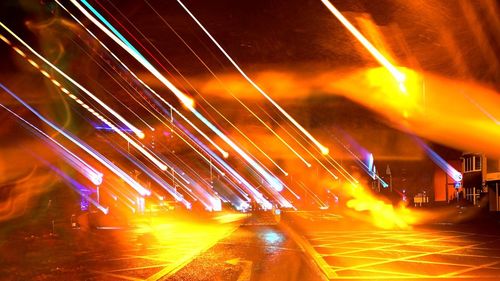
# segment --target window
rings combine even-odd
[[[487,160],[487,172],[490,173],[500,172],[500,160],[489,158]]]
[[[470,172],[481,171],[481,156],[475,155],[477,156],[466,156],[464,159],[464,172]]]
[[[474,170],[479,171],[481,170],[481,157],[479,156],[474,156],[475,161],[474,162]]]
[[[466,157],[464,160],[464,172],[470,172],[472,169],[472,157]]]

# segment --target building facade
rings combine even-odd
[[[500,185],[500,165],[499,160],[490,158],[481,153],[476,153],[466,152],[461,156],[462,164],[462,169],[463,179],[462,186],[465,199],[475,205],[487,204],[490,211],[500,211],[500,201],[499,197]]]
[[[485,180],[485,186],[488,191],[489,207],[490,211],[500,211],[500,199],[499,195],[500,187],[500,160],[494,159],[486,159]]]

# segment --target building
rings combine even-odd
[[[455,180],[442,169],[437,166],[434,166],[433,179],[433,183],[434,197],[432,201],[438,203],[449,203],[460,199],[459,196],[460,195],[458,187]],[[454,169],[458,170],[462,169],[460,167],[461,164],[460,161],[447,161]]]
[[[462,186],[465,199],[475,205],[479,205],[481,201],[481,198],[487,195],[487,191],[484,187],[484,180],[485,176],[483,167],[485,167],[484,163],[486,158],[483,154],[479,153],[473,153],[467,152],[462,154],[461,161],[462,159],[462,165],[461,169],[463,177]]]
[[[499,196],[500,186],[500,160],[494,159],[486,159],[486,167],[485,186],[488,191],[489,207],[490,211],[500,211],[500,200]]]
[[[499,188],[500,190],[500,161],[492,158],[488,158],[483,154],[480,153],[464,152],[461,157],[462,163],[462,169],[463,179],[462,186],[465,199],[475,205],[479,205],[483,203],[488,204],[490,211],[500,211]]]

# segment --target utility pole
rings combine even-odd
[[[446,198],[446,202],[449,203],[449,193],[448,180],[448,176],[445,176],[445,190]]]
[[[393,188],[392,175],[389,165],[387,165],[386,172],[387,175],[389,175],[389,181],[390,191],[392,194]]]
[[[496,207],[495,211],[499,211],[499,198],[498,194],[499,190],[498,186],[498,182],[495,183],[496,190],[495,194],[496,202]]]

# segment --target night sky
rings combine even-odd
[[[325,8],[320,1],[242,1],[218,0],[214,1],[186,1],[185,3],[237,62],[253,76],[266,71],[280,71],[297,75],[313,75],[317,72],[371,67],[378,65]],[[477,81],[495,89],[499,89],[498,61],[492,61],[500,51],[499,27],[488,16],[487,8],[496,7],[494,1],[485,1],[474,7],[464,0],[458,3],[447,1],[359,1],[332,1],[349,19],[359,24],[359,18],[370,19],[378,28],[394,60],[408,67],[459,79]],[[207,71],[178,38],[173,30],[218,74],[232,74],[234,69],[180,6],[174,1],[100,1],[95,4],[100,4],[145,45],[152,43],[161,53],[168,71],[174,73],[175,68],[187,77],[202,79],[208,75]],[[294,114],[298,120],[325,136],[336,136],[339,130],[348,132],[363,146],[385,160],[416,157],[428,164],[433,165],[413,149],[404,149],[409,145],[413,147],[411,137],[388,123],[384,118],[345,98],[315,92],[292,98],[278,97],[279,102]],[[65,31],[72,21],[62,23],[61,19],[70,20],[69,16],[50,1],[9,1],[2,1],[0,18],[28,41],[65,68],[81,74],[80,78],[99,89],[93,78],[97,74],[102,75],[83,53],[74,34]],[[9,81],[11,86],[20,89],[47,87],[42,78],[23,64],[4,43],[0,46],[2,60],[0,78]],[[26,98],[38,104],[48,103],[48,110],[57,106],[57,94],[52,102],[53,93],[41,99],[37,94],[27,94]],[[457,159],[462,152],[445,146],[432,145],[446,159]],[[219,101],[225,114],[235,115],[231,98],[207,97],[213,101]],[[142,74],[142,69],[127,55],[116,48],[118,54]],[[117,86],[111,86],[110,91],[119,93]],[[98,30],[92,29],[99,35],[103,35]],[[162,16],[162,20],[150,6]],[[108,45],[117,47],[105,39]],[[175,99],[169,96],[169,100],[175,103]],[[76,10],[67,3],[71,10]]]

